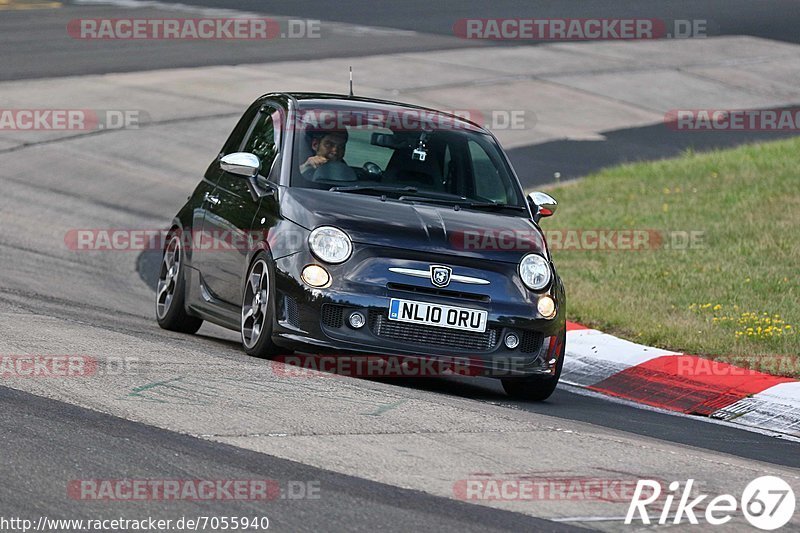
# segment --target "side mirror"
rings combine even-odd
[[[256,179],[259,173],[261,166],[261,161],[257,156],[251,153],[241,152],[237,152],[225,156],[220,159],[220,166],[223,171],[242,177],[247,178],[247,185],[253,200],[257,202],[261,198],[265,196],[273,196],[277,193],[275,186],[263,180]],[[273,168],[278,160],[277,156],[273,163]]]
[[[232,174],[248,178],[252,178],[258,175],[261,166],[261,162],[257,156],[251,153],[241,152],[237,152],[226,155],[220,159],[220,166],[223,170]]]
[[[543,192],[535,191],[528,194],[528,200],[533,212],[533,220],[538,223],[541,218],[552,216],[556,212],[558,205],[557,201],[551,196]]]

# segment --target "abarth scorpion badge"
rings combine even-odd
[[[452,270],[450,267],[438,265],[430,265],[431,281],[434,286],[439,287],[445,287],[449,285],[451,278]]]

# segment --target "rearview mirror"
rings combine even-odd
[[[371,137],[370,143],[373,145],[388,148],[398,149],[405,144],[404,140],[393,134],[389,134],[374,132]]]
[[[259,158],[255,154],[244,152],[237,152],[226,155],[220,159],[220,166],[223,170],[232,174],[249,178],[255,177],[259,172],[261,165]]]
[[[534,221],[538,223],[541,218],[552,216],[556,212],[558,205],[557,201],[551,196],[543,192],[537,191],[529,193],[528,198],[533,214]]]

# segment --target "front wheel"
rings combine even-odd
[[[533,376],[522,378],[505,378],[501,379],[502,385],[507,395],[512,398],[517,400],[534,401],[543,401],[549,398],[555,390],[559,381],[563,365],[565,353],[565,333],[561,340],[561,347],[554,376]]]
[[[272,341],[273,320],[275,315],[273,278],[270,257],[264,252],[260,252],[254,260],[248,272],[243,293],[243,299],[241,315],[241,332],[242,342],[245,352],[250,355],[263,358],[279,353],[279,349]]]
[[[156,315],[159,326],[163,329],[191,334],[199,330],[203,322],[202,319],[187,314],[185,308],[184,256],[181,241],[180,233],[172,233],[167,242],[161,264],[156,293]]]

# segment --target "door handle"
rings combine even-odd
[[[214,205],[218,205],[220,202],[219,198],[215,196],[212,196],[210,193],[206,192],[204,196],[205,201],[206,201]]]

